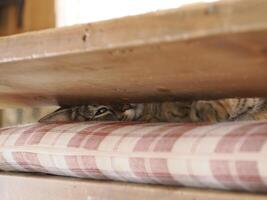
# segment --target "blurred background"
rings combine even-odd
[[[67,26],[82,23],[86,23],[120,17],[139,14],[163,9],[174,8],[197,2],[210,2],[216,0],[168,0],[170,1],[162,0],[81,0],[0,0],[0,36],[6,36],[25,32],[34,31],[51,28]],[[53,107],[31,108],[8,108],[0,110],[0,127],[35,122],[43,116],[51,112],[58,107]]]

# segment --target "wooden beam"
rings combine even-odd
[[[0,173],[0,192],[1,200],[36,200],[34,199],[43,200],[90,200],[99,200],[97,199],[106,200],[147,200],[151,199],[156,200],[215,200],[266,200],[266,195],[262,194],[242,193],[238,193],[221,191],[205,190],[173,187],[150,185],[122,183],[107,181],[93,181],[81,179],[68,178],[52,176],[45,176],[35,175]]]
[[[78,104],[88,102],[116,102],[157,101],[196,98],[244,97],[257,96],[267,96],[267,19],[267,0],[224,0],[217,2],[202,4],[192,5],[175,9],[95,23],[31,33],[2,38],[0,42],[0,106],[63,104]]]

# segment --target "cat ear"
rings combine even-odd
[[[71,117],[73,112],[73,110],[70,106],[69,108],[62,107],[49,114],[45,116],[38,121],[41,123],[51,123],[56,122],[54,123],[63,122],[67,122],[72,121]]]

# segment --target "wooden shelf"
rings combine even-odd
[[[193,98],[211,98],[230,97],[267,96],[267,11],[267,0],[224,0],[217,2],[202,4],[195,4],[181,8],[89,24],[17,35],[0,39],[0,107],[21,105],[76,104],[87,102],[110,102],[171,100]]]
[[[262,194],[238,193],[221,191],[205,190],[184,188],[148,185],[123,183],[104,181],[94,181],[78,179],[50,176],[15,174],[2,173],[0,176],[0,195],[2,200],[18,200],[16,199],[25,200],[71,200],[103,200],[145,200],[149,199],[158,200],[212,200],[220,200],[266,200],[266,195]]]

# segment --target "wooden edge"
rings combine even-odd
[[[0,173],[0,195],[2,200],[18,200],[16,199],[25,200],[62,200],[121,200],[146,200],[150,199],[157,200],[215,200],[266,200],[267,196],[264,194],[240,193],[221,191],[183,188],[138,184],[122,183],[107,181],[97,181],[68,178],[53,176],[47,176],[28,174],[4,173]]]
[[[201,3],[191,4],[174,9],[165,10],[138,15],[73,26],[26,33],[0,38],[0,63],[11,62],[23,60],[42,58],[79,53],[100,51],[101,50],[114,49],[132,46],[138,46],[166,42],[181,41],[220,34],[245,32],[252,31],[266,30],[267,26],[267,11],[266,13],[267,3],[265,0],[221,0],[221,1],[209,3]]]
[[[91,103],[167,101],[186,99],[205,99],[231,97],[262,97],[267,96],[266,77],[267,49],[265,41],[267,40],[267,0],[225,0],[217,2],[193,5],[174,9],[77,26],[24,34],[0,39],[0,106],[15,106],[67,105]]]

